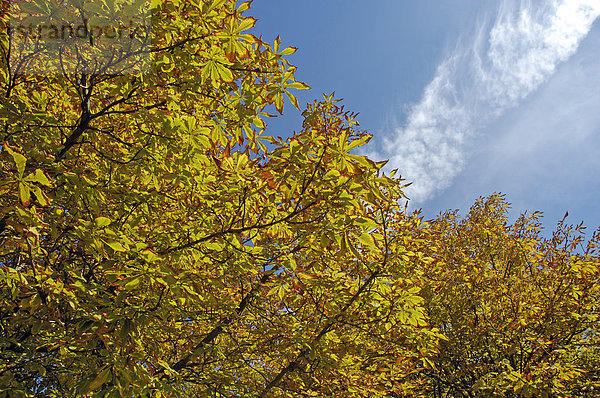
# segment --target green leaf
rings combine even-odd
[[[371,235],[367,233],[362,233],[358,238],[359,241],[364,245],[372,249],[377,249],[374,239]]]
[[[86,388],[86,392],[91,392],[96,390],[102,386],[103,384],[107,382],[110,376],[111,372],[111,371],[110,367],[107,367],[97,375],[90,383]]]
[[[26,161],[27,161],[26,157],[20,153],[15,151],[11,147],[6,144],[3,145],[9,153],[13,158],[17,167],[19,178],[20,179],[22,178],[24,173]]]
[[[364,217],[366,218],[362,218],[356,219],[355,223],[361,226],[362,229],[367,231],[372,230],[378,227],[377,223],[374,220],[370,218]]]
[[[41,189],[40,187],[36,186],[31,186],[32,190],[41,206],[46,206],[50,203],[47,197]]]
[[[154,262],[158,260],[160,260],[161,257],[159,256],[151,250],[147,249],[146,249],[141,252],[141,253],[145,260],[149,262]]]
[[[137,277],[131,280],[125,284],[124,289],[129,291],[135,289],[140,285],[142,277],[140,276]]]
[[[340,177],[340,175],[341,175],[339,171],[335,169],[332,169],[328,171],[323,177],[324,180],[336,179]]]
[[[115,241],[114,241],[105,241],[106,244],[115,251],[118,252],[124,252],[128,250],[119,242]]]
[[[232,71],[228,68],[220,64],[218,64],[217,68],[219,76],[220,76],[223,81],[229,82],[233,81],[233,76]]]

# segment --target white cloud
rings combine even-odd
[[[405,126],[398,127],[382,140],[381,150],[369,155],[375,158],[389,158],[389,168],[398,168],[401,175],[414,184],[405,191],[417,203],[430,198],[437,192],[450,186],[454,178],[464,167],[470,144],[475,134],[510,108],[518,105],[520,101],[553,75],[557,66],[575,53],[582,39],[587,35],[594,21],[600,14],[600,0],[547,0],[531,1],[503,0],[494,21],[483,21],[470,39],[460,41],[453,53],[439,65],[432,81],[428,84],[420,101],[411,108]]]

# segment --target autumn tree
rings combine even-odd
[[[403,197],[401,180],[381,174],[381,164],[349,152],[368,141],[369,136],[357,130],[354,118],[329,95],[305,108],[303,128],[286,140],[271,137],[264,131],[271,106],[282,113],[285,99],[299,107],[291,90],[309,87],[294,78],[295,69],[285,58],[296,50],[282,45],[278,37],[272,44],[249,33],[256,20],[245,15],[251,4],[225,0],[179,1],[37,1],[3,4],[0,71],[2,150],[0,154],[0,394],[11,397],[42,396],[56,397],[187,396],[210,397],[380,396],[403,393],[405,377],[436,351],[437,330],[427,326],[413,264],[430,261],[408,248],[421,225],[418,218],[404,216],[398,202]],[[84,41],[70,35],[65,42],[50,42],[42,35],[74,21],[84,25]],[[130,17],[129,28],[122,26],[118,15]],[[94,35],[112,27],[111,36]]]
[[[421,249],[435,260],[425,267],[422,293],[430,325],[440,328],[444,335],[439,354],[415,380],[427,397],[572,397],[593,396],[600,386],[600,361],[598,304],[600,300],[600,283],[599,231],[586,241],[583,227],[569,225],[563,218],[550,238],[543,238],[539,213],[524,214],[511,224],[508,220],[508,204],[501,194],[478,200],[463,220],[454,212],[447,212],[431,222],[428,228],[428,246]]]
[[[598,389],[598,234],[584,244],[582,228],[561,223],[551,239],[542,239],[537,213],[507,222],[507,205],[500,195],[478,201],[464,221],[451,211],[430,222],[404,212],[402,179],[382,173],[382,164],[351,153],[370,139],[332,95],[305,106],[303,125],[286,139],[270,136],[265,124],[272,112],[283,112],[285,101],[300,109],[292,91],[309,87],[294,78],[296,68],[286,59],[295,49],[251,35],[256,19],[245,15],[251,4],[225,0],[81,1],[34,0],[3,3],[0,70],[0,397],[98,397],[247,397],[582,396]]]

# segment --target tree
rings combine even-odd
[[[93,34],[52,47],[40,34],[78,19],[89,33],[139,9],[144,2],[37,1],[18,3],[3,15],[0,121],[3,135],[0,186],[0,390],[4,396],[192,396],[207,397],[260,396],[379,396],[409,388],[400,382],[436,348],[437,330],[427,327],[411,264],[429,260],[409,249],[409,238],[421,227],[419,218],[405,216],[398,204],[403,195],[401,179],[383,175],[380,164],[349,152],[368,141],[369,135],[356,130],[354,115],[344,111],[330,95],[306,107],[302,130],[286,140],[266,136],[265,121],[270,104],[282,113],[285,98],[298,107],[291,90],[309,87],[294,79],[295,68],[284,58],[296,49],[282,46],[278,37],[272,45],[246,32],[256,21],[243,15],[251,4],[226,0],[156,1],[133,22],[152,20],[151,34],[115,44]],[[39,32],[10,25],[16,12],[23,26],[45,26]]]
[[[582,248],[582,229],[561,223],[552,239],[541,239],[537,213],[509,225],[504,200],[498,196],[478,201],[465,221],[450,212],[428,223],[402,208],[404,181],[381,171],[383,164],[350,153],[370,139],[331,94],[306,106],[302,128],[286,140],[267,135],[266,122],[272,108],[281,113],[286,100],[300,109],[292,90],[309,88],[294,78],[296,68],[285,58],[296,50],[248,34],[256,19],[244,15],[251,5],[228,0],[66,1],[37,0],[3,5],[0,67],[1,123],[0,180],[0,397],[97,397],[299,397],[530,396],[583,396],[598,387],[598,233]]]
[[[422,294],[430,323],[444,333],[440,351],[429,368],[420,372],[417,383],[422,383],[422,389],[429,397],[549,397],[554,396],[575,397],[588,396],[600,386],[599,372],[598,305],[600,298],[600,259],[598,251],[599,230],[585,243],[583,225],[572,226],[561,220],[551,238],[541,237],[540,213],[524,214],[511,225],[507,219],[508,205],[501,194],[478,200],[462,221],[455,212],[446,212],[429,224],[428,246],[421,249],[434,259],[423,271]]]

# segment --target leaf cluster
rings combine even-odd
[[[488,198],[479,199],[462,221],[454,212],[446,212],[430,223],[429,231],[432,235],[428,247],[422,249],[434,259],[424,270],[422,293],[429,321],[444,333],[439,353],[418,377],[429,397],[462,396],[518,397],[585,396],[598,388],[598,316],[600,261],[598,250],[599,236],[598,231],[586,242],[583,225],[571,226],[563,218],[550,238],[543,238],[539,213],[524,214],[511,224],[507,219],[508,205],[503,196],[496,194]]]
[[[298,107],[291,90],[308,88],[294,78],[295,69],[286,59],[295,49],[282,47],[278,37],[272,45],[246,32],[256,21],[243,15],[251,4],[222,0],[151,2],[153,41],[89,61],[82,42],[63,51],[70,68],[42,74],[24,73],[42,62],[45,48],[20,59],[14,36],[2,37],[0,124],[2,128],[0,224],[0,393],[10,396],[207,396],[328,396],[343,392],[356,396],[383,394],[386,381],[377,367],[402,374],[424,350],[435,348],[436,334],[428,329],[407,261],[416,255],[405,250],[403,236],[418,227],[418,219],[405,218],[398,203],[403,198],[401,180],[383,175],[380,164],[349,152],[371,138],[357,129],[355,115],[344,110],[331,94],[305,107],[303,129],[286,140],[265,135],[267,111],[272,105],[281,113],[285,98]],[[78,2],[62,3],[68,15],[79,13],[99,18],[130,3]],[[114,67],[136,61],[141,51],[153,57],[152,73],[114,72]],[[26,11],[41,19],[57,18],[50,0],[36,0]]]

